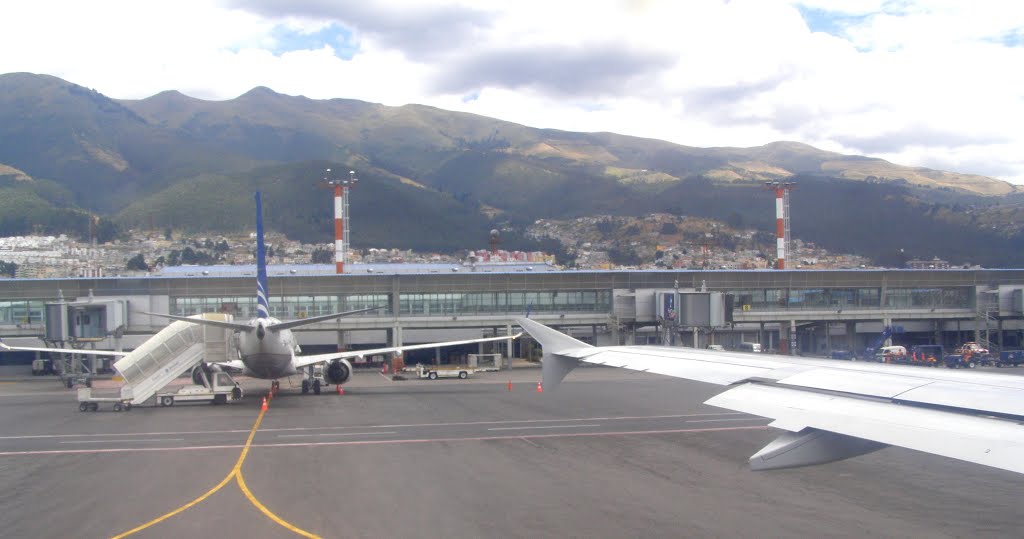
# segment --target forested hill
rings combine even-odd
[[[882,160],[827,152],[789,141],[751,148],[699,148],[608,133],[577,133],[533,128],[489,118],[417,105],[391,107],[347,99],[313,100],[257,88],[231,101],[202,101],[170,90],[142,100],[117,100],[55,77],[19,73],[0,76],[0,194],[8,201],[0,215],[0,233],[81,228],[81,218],[91,211],[122,227],[155,226],[207,231],[248,229],[251,225],[251,193],[258,188],[266,193],[268,225],[298,240],[331,241],[332,194],[319,186],[328,167],[343,174],[354,169],[361,181],[351,195],[354,247],[390,246],[429,250],[448,250],[482,245],[490,228],[501,227],[514,233],[532,220],[602,214],[642,215],[662,211],[737,221],[770,231],[775,211],[764,181],[798,181],[793,197],[793,235],[836,251],[853,252],[881,259],[902,248],[926,255],[993,266],[1021,266],[1020,196],[1016,187],[992,178],[901,166]]]

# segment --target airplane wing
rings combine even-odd
[[[522,333],[513,335],[464,340],[389,347],[311,355],[295,356],[293,363],[298,368],[339,359],[406,351],[411,350],[435,348],[485,342],[500,341],[518,338]]]
[[[148,312],[139,312],[141,314],[196,324],[213,326],[243,332],[250,332],[256,330],[255,326],[245,323],[223,321],[200,318],[193,316],[182,316]]]
[[[1024,377],[965,371],[830,360],[820,360],[655,346],[621,346],[593,347],[530,319],[519,319],[518,323],[544,347],[543,384],[553,389],[580,362],[618,367],[721,385],[729,388],[705,402],[710,405],[773,419],[771,426],[787,431],[749,459],[753,470],[777,469],[825,463],[865,454],[892,445],[921,451],[1024,474]]]
[[[377,306],[367,308],[310,317],[267,325],[266,330],[277,331],[294,328],[351,315],[378,310],[384,307]],[[213,326],[243,332],[250,332],[256,329],[254,325],[248,323],[232,322],[208,319],[195,316],[184,316],[145,312],[140,312],[142,314],[197,324]]]
[[[285,322],[281,322],[270,325],[266,328],[271,331],[278,331],[311,324],[323,321],[331,320],[342,317],[371,311],[375,311],[384,308],[381,306],[366,308],[343,312],[334,313],[298,319]]]
[[[56,351],[56,353],[71,354],[80,354],[90,356],[112,356],[116,358],[128,355],[127,351],[98,350],[83,348],[44,348],[28,346],[9,346],[0,341],[0,351]]]

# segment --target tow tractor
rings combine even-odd
[[[212,384],[204,371],[200,370],[195,373],[201,383],[183,386],[172,392],[158,392],[155,396],[156,402],[161,406],[172,406],[177,402],[209,402],[215,404],[222,404],[243,398],[243,389],[225,372],[212,372]],[[113,390],[103,391],[88,387],[79,388],[78,393],[79,411],[98,411],[100,404],[111,403],[113,411],[118,412],[131,410],[134,397],[132,386],[125,385]]]
[[[466,368],[457,368],[453,369],[449,368],[442,369],[434,368],[428,368],[421,364],[415,365],[415,372],[418,378],[425,379],[435,380],[439,378],[452,378],[467,379],[474,371],[474,369]]]
[[[945,356],[944,361],[947,367],[952,368],[973,368],[977,366],[991,365],[994,360],[989,350],[974,342],[967,342],[957,349],[956,353]]]

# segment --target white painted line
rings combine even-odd
[[[608,436],[625,436],[728,431],[765,430],[771,428],[766,425],[756,425],[753,426],[719,427],[684,429],[630,431],[586,433],[521,434],[517,435],[457,438],[412,439],[392,440],[371,440],[319,442],[298,442],[267,444],[252,444],[251,448],[264,448],[269,449],[280,448],[399,444],[420,444],[444,442],[464,442],[510,440],[524,441],[524,439],[557,438]],[[191,446],[148,448],[139,447],[129,448],[78,449],[56,450],[33,450],[0,452],[0,457],[116,453],[142,453],[147,452],[240,449],[245,445],[213,445],[211,446]]]
[[[248,430],[234,430],[200,431],[180,431],[158,432],[111,433],[69,434],[57,434],[35,435],[11,436],[0,436],[0,440],[36,439],[53,438],[110,437],[137,436],[176,435],[213,434],[248,433]]]
[[[279,438],[287,438],[308,437],[317,436],[321,437],[340,436],[354,436],[365,435],[370,436],[392,434],[397,434],[397,431],[379,431],[377,432],[364,432],[342,433],[327,433],[293,434],[280,434],[276,436]]]
[[[525,430],[538,429],[576,428],[595,427],[600,427],[600,424],[575,424],[573,425],[561,425],[539,426],[506,427],[494,428],[488,428],[489,431]]]
[[[185,438],[163,438],[161,439],[135,439],[99,440],[86,440],[64,441],[58,442],[61,444],[79,444],[102,443],[138,442],[139,443],[150,443],[172,441],[183,441]]]
[[[734,418],[718,419],[696,420],[690,420],[684,422],[686,423],[703,423],[716,422],[739,421],[761,421],[765,419],[765,418],[753,416],[746,418]]]
[[[304,431],[317,430],[330,430],[352,428],[395,428],[420,427],[493,425],[510,424],[523,424],[586,421],[608,421],[662,419],[673,419],[693,417],[703,417],[749,415],[741,412],[716,412],[712,413],[678,414],[668,415],[595,417],[583,418],[541,419],[509,420],[500,420],[461,422],[424,423],[406,424],[363,425],[356,427],[292,427],[260,429],[260,432]]]
[[[504,420],[461,422],[369,425],[349,426],[295,427],[271,428],[261,428],[260,433],[341,430],[354,428],[365,429],[420,427],[529,424],[559,422],[612,421],[635,420],[673,419],[696,417],[706,417],[748,415],[740,412],[717,412],[711,413],[676,414],[670,415],[597,417],[583,418]],[[240,433],[248,433],[249,429],[227,429],[221,430],[187,431],[170,431],[115,433],[55,434],[0,436],[0,440],[44,439],[53,438],[87,438],[142,436],[223,434]],[[759,419],[755,416],[748,416],[745,420]]]

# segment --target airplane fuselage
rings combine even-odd
[[[276,379],[293,375],[298,373],[293,364],[293,357],[298,351],[298,347],[292,331],[288,329],[273,331],[265,328],[280,321],[274,317],[251,319],[249,324],[257,328],[253,331],[238,333],[238,349],[240,358],[245,366],[245,374],[259,379]]]

